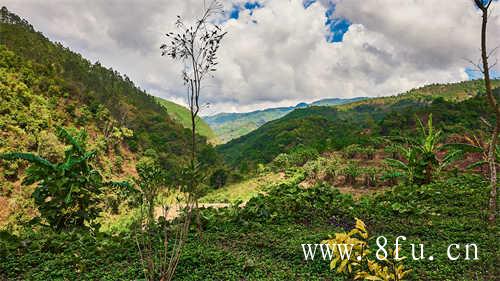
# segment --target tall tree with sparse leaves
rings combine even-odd
[[[208,5],[204,1],[204,11],[202,16],[192,25],[188,25],[182,17],[178,16],[176,23],[177,32],[170,32],[166,34],[170,42],[161,45],[162,55],[183,62],[184,68],[182,75],[184,84],[187,90],[187,100],[191,115],[191,158],[189,170],[190,180],[187,181],[185,190],[189,199],[194,201],[195,209],[198,210],[198,199],[200,196],[201,170],[198,163],[197,154],[196,125],[196,119],[201,109],[200,100],[200,95],[202,91],[202,84],[204,80],[216,71],[217,61],[217,54],[222,40],[226,33],[216,24],[210,19],[214,16],[222,12],[222,4],[216,0],[211,0]],[[197,219],[198,229],[200,229],[199,212],[197,212]]]
[[[498,102],[493,94],[490,76],[490,66],[488,60],[494,51],[488,53],[486,40],[487,38],[487,25],[490,8],[494,0],[474,0],[476,7],[480,10],[482,15],[481,38],[481,55],[482,65],[477,65],[483,74],[487,97],[488,101],[494,112],[496,120],[493,129],[492,135],[488,149],[488,162],[490,181],[490,186],[491,188],[489,200],[489,212],[488,219],[491,224],[494,224],[496,219],[497,205],[497,191],[498,187],[497,182],[497,172],[496,153],[496,149],[498,141],[498,136],[500,132],[500,110]]]

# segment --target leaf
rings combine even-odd
[[[358,229],[362,230],[363,232],[367,232],[366,230],[366,226],[364,222],[361,220],[357,218],[355,218],[356,223],[355,226]]]
[[[65,199],[65,203],[68,204],[71,202],[72,198],[72,193],[73,187],[71,187]]]
[[[408,165],[401,161],[396,159],[389,158],[384,160],[388,165],[394,168],[402,170],[406,170],[408,169]]]
[[[50,161],[46,159],[30,153],[7,153],[5,154],[0,154],[0,159],[9,160],[25,160],[29,162],[34,164],[38,164],[48,168],[54,169],[55,165],[50,162]]]
[[[78,141],[62,127],[58,127],[58,136],[62,138],[72,145],[74,149],[76,149],[80,154],[84,154],[84,151],[82,147]]]
[[[345,268],[348,262],[348,259],[346,259],[342,261],[338,269],[337,270],[338,273],[341,273],[345,271]]]
[[[479,161],[478,161],[467,166],[466,169],[470,170],[487,164],[489,163],[485,160],[481,160]]]
[[[133,188],[133,186],[127,181],[115,182],[117,181],[112,181],[110,182],[106,182],[102,184],[106,186],[107,186],[123,188]]]

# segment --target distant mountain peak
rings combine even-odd
[[[220,113],[210,116],[202,117],[208,123],[222,143],[226,142],[246,134],[258,128],[266,123],[282,117],[296,109],[302,108],[306,108],[310,106],[330,106],[346,104],[364,99],[364,97],[359,97],[350,99],[336,98],[331,98],[319,100],[311,103],[307,103],[303,102],[299,103],[295,106],[270,108],[258,110],[250,112],[238,113]]]

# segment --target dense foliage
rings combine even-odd
[[[0,154],[0,159],[9,160],[27,160],[31,165],[26,171],[26,176],[23,181],[23,185],[28,186],[32,184],[38,184],[32,195],[39,211],[41,216],[37,220],[41,218],[53,228],[58,230],[79,227],[89,226],[94,229],[98,229],[99,225],[94,222],[102,210],[100,203],[104,188],[114,186],[128,187],[127,182],[104,182],[102,176],[90,163],[96,155],[96,151],[87,151],[85,147],[87,134],[83,131],[74,137],[64,129],[59,127],[58,136],[70,146],[65,152],[65,160],[59,163],[53,163],[48,160],[36,155],[28,153],[14,153]]]
[[[63,126],[73,131],[85,128],[89,135],[88,149],[97,151],[96,168],[106,180],[132,178],[135,174],[135,161],[143,154],[154,154],[161,166],[170,172],[170,180],[187,162],[188,143],[190,139],[190,132],[170,116],[168,110],[157,103],[156,99],[137,87],[129,78],[103,66],[98,62],[92,63],[58,43],[51,42],[28,23],[6,9],[1,8],[0,38],[0,153],[17,152],[34,153],[55,163],[64,160],[65,144],[57,138],[57,127]],[[33,187],[20,188],[23,172],[26,167],[26,161],[0,161],[0,199],[5,206],[0,215],[2,224],[6,223],[6,218],[15,223],[30,220],[35,214],[27,210],[34,207],[33,202],[29,199]],[[207,145],[205,137],[199,137],[198,142],[206,155],[214,155],[212,147]],[[108,206],[116,210],[119,203],[115,197],[107,197]]]
[[[178,265],[175,280],[348,280],[354,277],[393,280],[393,276],[413,280],[495,280],[499,275],[497,250],[499,227],[486,222],[489,187],[484,175],[484,126],[479,120],[489,121],[492,117],[484,98],[481,80],[444,85],[431,85],[394,97],[370,99],[336,107],[314,106],[297,110],[219,148],[233,168],[221,165],[221,156],[201,138],[196,164],[186,169],[189,133],[170,118],[167,110],[125,77],[88,61],[58,44],[51,43],[26,22],[2,8],[0,28],[0,151],[3,159],[0,167],[1,205],[6,199],[16,212],[0,230],[0,280],[120,280],[163,279],[166,266]],[[400,255],[411,257],[411,243],[424,244],[426,257],[433,255],[434,259],[404,260],[404,264],[391,260],[380,262],[364,260],[358,264],[320,259],[305,260],[301,244],[325,241],[355,241],[376,250],[376,237],[384,235],[392,245],[399,234],[406,236]],[[476,243],[480,258],[476,260],[461,259],[451,262],[445,252],[451,243]],[[123,200],[103,187],[109,179],[133,178],[137,189]],[[468,142],[457,145],[465,159],[445,170],[447,144],[456,140]],[[201,199],[199,216],[191,216],[193,208],[181,208],[184,192]],[[53,227],[27,223],[20,213],[30,218],[40,216]],[[97,217],[102,226],[98,232],[80,227],[94,222]],[[249,178],[231,190],[224,185],[242,178],[241,171]],[[88,144],[84,145],[84,129],[89,132]],[[385,165],[387,157],[400,165]],[[204,203],[211,203],[221,208],[204,208]],[[22,179],[34,185],[20,187]],[[394,135],[404,143],[393,144]],[[2,153],[22,150],[33,153]],[[265,181],[268,174],[274,175],[273,180]],[[258,175],[247,172],[256,167]],[[35,203],[39,213],[30,211]],[[173,263],[165,261],[176,256]],[[55,130],[64,126],[69,130]]]
[[[377,144],[377,137],[384,136],[406,136],[415,134],[418,127],[415,116],[422,118],[432,112],[434,119],[435,127],[442,130],[446,136],[452,133],[481,132],[487,129],[480,121],[481,117],[489,120],[494,117],[486,101],[480,81],[469,81],[449,85],[429,86],[394,97],[370,99],[336,107],[311,107],[295,110],[289,114],[279,119],[268,123],[250,133],[218,147],[228,162],[237,167],[243,164],[254,166],[258,163],[267,163],[274,159],[279,153],[287,152],[298,145],[313,148],[321,152],[326,150],[339,149],[352,144]],[[500,85],[500,80],[494,80],[494,85]]]
[[[150,148],[156,149],[164,166],[176,166],[185,159],[190,132],[171,119],[165,108],[157,103],[155,98],[137,87],[127,76],[119,74],[117,71],[103,67],[99,62],[92,63],[58,43],[52,43],[40,33],[35,31],[32,26],[3,7],[1,11],[0,35],[2,39],[0,49],[2,53],[0,66],[10,84],[5,85],[8,92],[24,88],[37,98],[37,102],[23,101],[19,103],[11,102],[10,106],[1,102],[6,108],[5,116],[14,119],[22,104],[35,107],[45,104],[57,108],[59,112],[51,112],[49,108],[36,114],[46,114],[37,121],[18,124],[19,129],[25,130],[48,119],[55,119],[56,123],[63,122],[88,127],[91,123],[95,123],[96,129],[106,137],[110,135],[114,127],[125,127],[133,130],[134,134],[126,140],[131,150],[140,152]],[[1,127],[2,132],[9,131],[9,135],[16,133],[13,128],[5,125]],[[45,123],[40,125],[50,129],[52,124]],[[199,138],[201,143],[205,143],[206,138]],[[32,108],[27,111],[32,112],[36,108]],[[36,130],[28,133],[33,135]]]
[[[300,103],[295,106],[286,107],[272,108],[243,113],[221,113],[204,117],[204,119],[214,130],[222,143],[224,143],[247,134],[268,122],[278,119],[296,109],[311,106],[327,106],[345,104],[365,99],[363,98],[357,98],[347,99],[334,98],[328,99],[319,100],[310,104]]]
[[[464,176],[429,185],[398,186],[394,190],[355,202],[347,195],[341,195],[336,189],[323,186],[305,189],[296,186],[296,180],[276,186],[268,196],[263,195],[251,200],[248,208],[207,209],[203,215],[205,223],[204,240],[190,239],[180,260],[177,280],[212,280],[247,279],[282,280],[287,278],[303,280],[345,280],[342,276],[329,271],[329,262],[319,259],[305,262],[300,243],[318,243],[333,233],[354,228],[354,217],[362,218],[373,237],[383,235],[392,240],[399,234],[409,237],[403,244],[401,255],[410,256],[410,243],[424,243],[426,253],[434,254],[435,261],[405,259],[405,267],[413,269],[408,278],[418,280],[476,280],[490,280],[499,274],[496,264],[495,246],[497,242],[498,226],[489,231],[485,219],[488,188],[483,178],[476,176]],[[127,232],[117,235],[100,234],[96,239],[80,232],[67,232],[56,234],[49,231],[30,232],[17,236],[2,234],[2,260],[0,271],[5,277],[15,280],[79,279],[124,280],[139,278],[142,274],[133,242]],[[452,243],[478,243],[480,261],[451,261],[446,258],[446,247]],[[375,240],[369,240],[369,244],[375,247]]]

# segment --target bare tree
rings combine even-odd
[[[488,13],[493,0],[474,0],[475,5],[482,13],[481,44],[481,52],[482,66],[479,67],[484,76],[484,79],[488,101],[494,112],[496,120],[493,129],[492,137],[491,138],[488,149],[488,163],[491,188],[489,202],[489,212],[488,219],[490,223],[494,223],[496,218],[497,204],[497,164],[495,160],[496,148],[498,141],[498,136],[500,132],[500,111],[497,100],[493,94],[489,71],[490,69],[488,59],[495,50],[489,53],[487,52],[486,35],[487,31]]]
[[[200,227],[199,218],[198,201],[200,194],[202,179],[197,159],[196,119],[200,110],[199,100],[203,81],[210,73],[216,70],[216,53],[225,34],[220,27],[210,22],[210,17],[217,13],[222,11],[222,6],[215,0],[208,5],[204,5],[203,15],[197,20],[193,26],[187,26],[179,15],[176,22],[178,33],[170,32],[166,34],[171,41],[161,46],[162,56],[168,56],[175,60],[184,62],[183,79],[187,89],[188,102],[191,115],[191,156],[190,166],[184,170],[181,179],[181,190],[186,196],[178,198],[177,205],[178,209],[183,209],[184,213],[175,224],[164,220],[158,224],[156,222],[154,205],[161,189],[169,191],[165,182],[165,176],[161,169],[154,163],[145,162],[137,168],[140,176],[137,185],[141,193],[142,204],[141,213],[141,222],[144,222],[136,240],[145,279],[165,281],[172,280],[179,262],[183,247],[188,238],[190,224],[192,219],[193,210],[197,211],[198,228]],[[163,217],[167,217],[169,206],[162,205]],[[157,245],[158,241],[162,241],[162,245]]]
[[[196,120],[200,109],[200,97],[202,86],[202,82],[216,70],[217,62],[216,54],[220,46],[221,41],[226,33],[216,24],[210,21],[211,17],[222,12],[222,4],[216,0],[212,0],[208,5],[204,2],[204,14],[192,25],[186,24],[183,18],[179,16],[176,22],[178,32],[170,32],[165,35],[171,40],[160,47],[162,51],[162,56],[168,56],[175,60],[181,61],[184,65],[184,69],[182,73],[184,84],[187,90],[187,98],[191,116],[191,156],[189,178],[187,185],[186,191],[189,195],[188,197],[194,200],[198,229],[201,234],[198,205],[198,200],[201,195],[200,188],[200,179],[201,177],[197,157]]]

